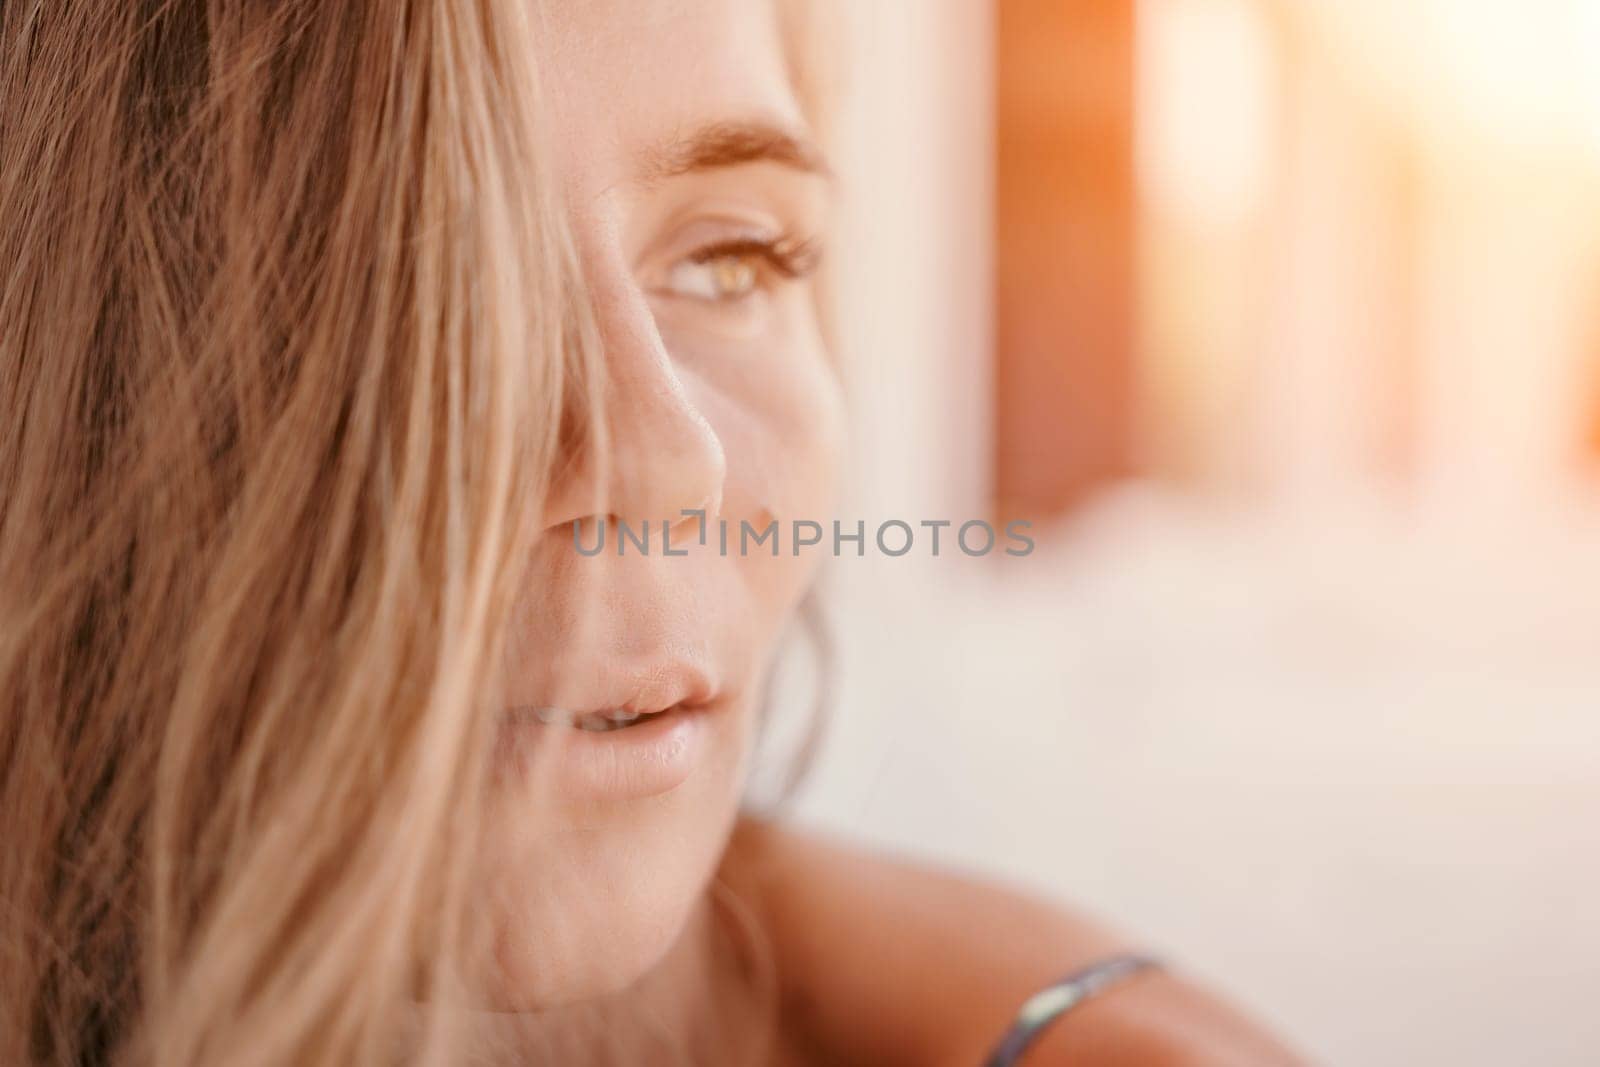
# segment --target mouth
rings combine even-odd
[[[553,783],[569,799],[636,798],[666,793],[687,781],[712,753],[722,717],[716,710],[725,702],[708,674],[685,667],[671,666],[613,679],[586,692],[554,693],[556,699],[505,707],[501,735],[502,749],[511,767],[520,768],[523,776]]]
[[[576,712],[554,707],[521,707],[509,709],[508,714],[515,720],[522,722],[532,721],[545,726],[564,727],[592,733],[605,733],[628,729],[683,710],[682,705],[675,705],[658,711],[641,711],[625,708],[619,708],[588,712]]]

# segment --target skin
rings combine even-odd
[[[608,1007],[635,1018],[644,1011],[686,1035],[706,1034],[704,999],[686,991],[723,988],[712,1008],[723,1018],[756,1011],[732,966],[734,940],[709,891],[714,881],[741,899],[773,952],[780,984],[779,1042],[759,1056],[770,1063],[977,1064],[1025,998],[1065,971],[1123,948],[1116,938],[1047,904],[737,819],[765,670],[809,583],[818,554],[696,551],[692,519],[673,528],[688,557],[579,555],[572,546],[573,521],[676,521],[686,508],[761,527],[770,519],[828,518],[840,464],[844,408],[804,267],[778,267],[760,243],[786,250],[823,239],[833,196],[788,78],[774,10],[752,0],[585,0],[546,6],[536,58],[550,94],[551,148],[563,162],[567,210],[603,341],[609,464],[580,453],[546,501],[549,529],[528,569],[506,665],[507,706],[591,707],[667,664],[689,669],[710,705],[691,772],[674,788],[641,796],[601,796],[569,786],[561,773],[571,727],[509,725],[536,755],[497,784],[501,817],[487,863],[485,908],[496,927],[499,966],[489,997],[535,1021],[537,1047],[593,1050]],[[1172,977],[1142,977],[1050,1032],[1029,1063],[1280,1064],[1293,1058],[1218,1001]],[[750,135],[728,139],[707,148],[704,132],[735,129]],[[726,1055],[728,1034],[715,1034],[706,1053]]]
[[[833,842],[749,822],[738,829],[724,875],[757,903],[780,965],[783,1030],[776,1063],[924,1067],[976,1067],[993,1048],[1027,998],[1074,970],[1137,948],[1110,930],[1045,900],[927,867],[861,853]],[[1024,1056],[1027,1067],[1287,1067],[1304,1061],[1232,1006],[1174,970],[1144,973],[1085,1002],[1044,1031]]]
[[[502,976],[497,998],[512,1008],[570,1004],[621,990],[662,961],[702,899],[734,824],[765,669],[813,574],[817,553],[718,552],[696,546],[697,519],[683,519],[671,534],[690,556],[577,554],[572,522],[676,523],[685,508],[760,529],[773,519],[827,516],[840,461],[844,414],[839,385],[818,328],[813,293],[792,250],[820,242],[832,196],[831,181],[810,164],[805,120],[785,74],[774,12],[749,0],[585,2],[543,8],[538,63],[550,94],[551,148],[564,162],[565,202],[603,345],[608,450],[604,465],[592,450],[578,457],[546,502],[548,531],[529,570],[507,659],[508,704],[586,708],[605,705],[635,677],[688,669],[714,703],[696,763],[684,784],[661,795],[617,799],[562,787],[562,727],[541,728],[542,765],[503,784],[503,831],[495,846]]]

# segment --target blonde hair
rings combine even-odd
[[[0,686],[0,1062],[265,1063],[392,1061],[396,1004],[446,1001],[465,976],[465,891],[478,845],[488,701],[513,568],[532,542],[547,481],[596,401],[574,262],[538,149],[526,3],[206,0],[9,0],[0,10]],[[439,1060],[450,1042],[442,1023],[407,1034],[407,1055]]]

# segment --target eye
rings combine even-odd
[[[669,295],[715,303],[728,303],[743,300],[758,292],[807,275],[814,269],[817,256],[809,243],[784,240],[741,239],[709,245],[696,250],[670,267],[661,289]]]
[[[680,261],[669,270],[664,289],[674,295],[714,302],[741,299],[754,291],[760,280],[760,264],[748,255],[725,254],[709,259],[690,258]]]

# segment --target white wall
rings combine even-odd
[[[842,5],[848,55],[840,166],[846,243],[839,251],[842,356],[850,399],[857,412],[853,506],[883,517],[924,517],[973,512],[987,499],[989,482],[990,190],[992,175],[989,4],[981,0],[874,0]]]
[[[1135,485],[1109,496],[1027,558],[996,567],[954,557],[832,562],[828,583],[840,648],[840,693],[825,754],[795,808],[800,821],[1044,889],[1099,913],[1242,999],[1323,1062],[1381,1067],[1593,1064],[1600,1042],[1600,614],[1600,513],[1560,475],[1528,486],[1520,473],[1547,470],[1553,445],[1538,410],[1565,381],[1549,353],[1569,350],[1576,289],[1540,287],[1540,278],[1574,286],[1576,252],[1559,235],[1559,212],[1534,210],[1531,232],[1458,181],[1459,197],[1433,201],[1419,257],[1424,384],[1438,399],[1422,413],[1421,498],[1445,504],[1391,509],[1381,497],[1331,491],[1360,471],[1339,449],[1359,446],[1360,421],[1331,408],[1310,424],[1281,464],[1289,491],[1243,507]],[[978,0],[875,0],[850,4],[853,94],[841,163],[848,200],[844,342],[857,421],[855,484],[846,517],[950,518],[983,515],[987,478],[989,5]],[[1293,364],[1275,380],[1301,405],[1344,394],[1308,386],[1339,354],[1320,330],[1339,309],[1312,301],[1269,338]],[[1528,284],[1501,288],[1483,265],[1499,244],[1535,272]],[[1316,300],[1367,300],[1372,286],[1348,277]],[[1496,375],[1467,386],[1455,373],[1477,359]],[[1341,254],[1349,235],[1326,234],[1311,256]],[[1529,375],[1504,350],[1531,344]],[[1306,267],[1308,285],[1329,268],[1322,259]],[[1273,438],[1271,411],[1249,416]]]
[[[986,582],[964,573],[925,583],[845,582],[836,601],[844,685],[825,756],[800,804],[800,817],[825,828],[1042,888],[1104,916],[1237,996],[1324,1062],[1387,1067],[1521,1063],[1581,1067],[1600,1046],[1600,918],[1600,596],[1600,516],[1564,532],[1503,526],[1417,530],[1382,514],[1216,514],[1155,490],[1131,489],[1097,509],[1041,557],[1017,561],[1009,581]]]

